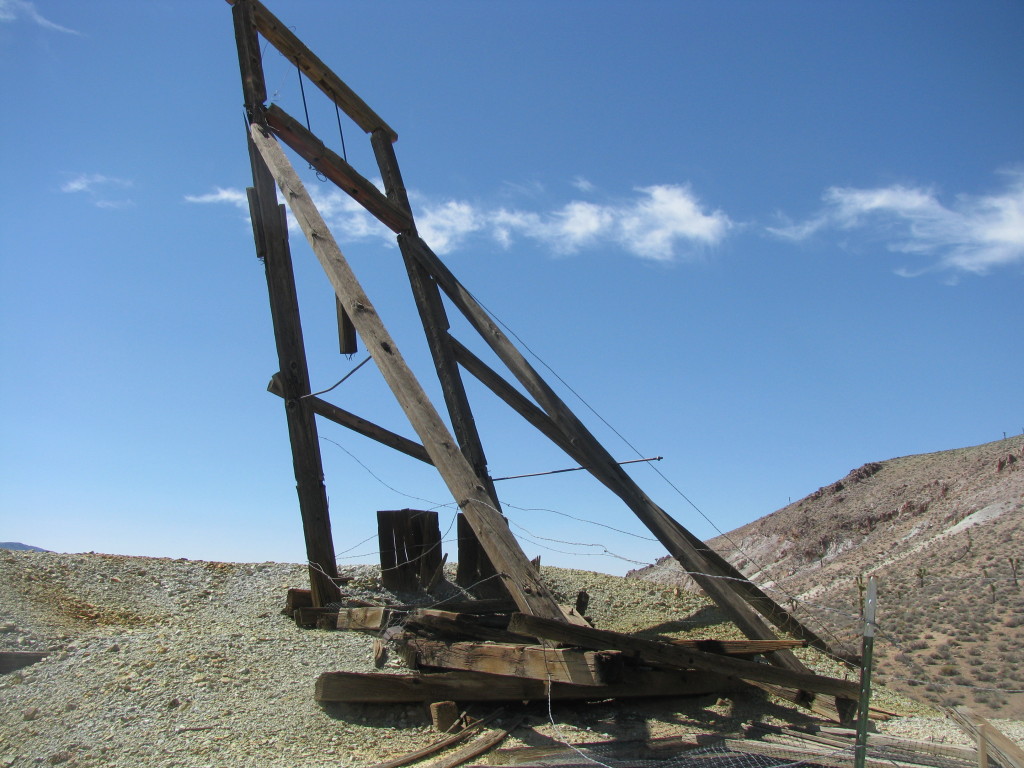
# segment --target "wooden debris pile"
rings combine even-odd
[[[592,700],[614,698],[691,695],[741,690],[751,685],[800,692],[809,702],[817,695],[855,700],[858,686],[854,682],[782,669],[757,660],[764,654],[806,645],[803,640],[716,640],[654,641],[592,627],[575,607],[563,607],[565,622],[519,613],[509,600],[474,600],[446,604],[447,610],[402,605],[319,608],[303,605],[304,590],[290,590],[286,608],[301,626],[373,633],[379,667],[390,651],[398,654],[410,669],[409,674],[326,672],[316,682],[316,698],[319,702],[380,703],[458,701]]]

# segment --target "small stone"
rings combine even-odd
[[[23,716],[23,721],[33,721],[37,719],[41,714],[41,710],[37,707],[30,707],[24,711]]]
[[[115,643],[108,647],[107,651],[113,653],[119,652],[121,649],[119,645],[120,644]]]

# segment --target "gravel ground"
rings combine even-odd
[[[99,555],[0,551],[0,650],[41,650],[51,653],[44,661],[0,678],[0,768],[43,765],[136,767],[209,766],[363,767],[425,746],[438,738],[422,706],[317,706],[312,687],[320,672],[338,670],[373,672],[372,639],[366,634],[302,630],[280,615],[286,589],[307,583],[303,566],[273,563],[241,564]],[[735,730],[750,720],[805,722],[805,715],[763,700],[706,697],[585,705],[555,705],[553,727],[545,705],[535,705],[509,745],[542,743],[547,737],[572,741],[639,738]],[[581,588],[591,595],[590,613],[597,627],[631,632],[654,628],[681,636],[699,629],[706,636],[728,637],[733,631],[702,598],[652,584],[593,573],[544,568],[544,577],[558,597],[571,603]],[[909,737],[968,743],[956,728],[902,701],[885,703],[919,715],[891,721],[879,729]],[[356,578],[345,591],[368,600],[392,597],[381,591],[376,567],[352,565],[343,572]],[[1024,739],[1022,724],[999,723],[1013,738]],[[677,621],[700,612],[700,622]],[[386,671],[403,671],[392,662]]]

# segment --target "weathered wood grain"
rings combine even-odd
[[[793,671],[737,658],[707,653],[662,642],[646,640],[613,632],[554,622],[537,617],[515,614],[510,620],[509,631],[596,650],[618,650],[635,655],[649,663],[683,669],[698,669],[750,681],[758,681],[788,686],[800,690],[831,695],[855,700],[858,692],[857,683],[818,675]]]
[[[494,509],[490,499],[425,392],[405,362],[391,337],[280,146],[261,126],[253,124],[250,129],[254,144],[273,174],[298,222],[370,353],[456,501],[479,538],[490,559],[500,571],[509,593],[523,612],[563,621],[561,612],[551,594],[532,567],[499,511]]]
[[[495,675],[592,686],[603,685],[612,681],[622,666],[614,664],[619,654],[568,649],[556,649],[533,645],[473,642],[451,642],[406,635],[400,642],[414,652],[418,666],[477,672]]]
[[[543,681],[459,671],[427,674],[401,674],[329,672],[320,675],[316,683],[315,698],[320,702],[373,703],[405,703],[451,700],[462,702],[548,700],[547,684]],[[590,700],[694,695],[714,692],[719,693],[743,688],[735,681],[712,673],[636,669],[630,681],[599,686],[589,686],[555,683],[550,686],[551,699],[556,700]]]

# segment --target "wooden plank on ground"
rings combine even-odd
[[[806,640],[787,640],[783,639],[771,640],[724,640],[710,639],[688,640],[669,640],[673,646],[690,648],[708,653],[736,656],[758,655],[781,649],[790,649],[800,647],[806,647],[808,643]]]
[[[409,674],[330,672],[321,674],[316,682],[315,697],[318,702],[371,703],[407,703],[452,700],[460,702],[548,700],[548,685],[542,681],[461,671],[443,673]],[[632,672],[630,681],[599,686],[586,686],[554,682],[550,687],[551,700],[596,700],[610,698],[636,698],[695,695],[726,692],[744,688],[735,681],[709,672],[637,669]]]
[[[662,642],[646,640],[608,631],[575,626],[515,613],[509,623],[509,631],[596,650],[617,650],[636,655],[649,663],[684,669],[698,669],[750,681],[765,682],[792,687],[804,691],[824,694],[856,700],[858,685],[854,682],[835,679],[810,673],[803,673],[737,658],[707,653]]]
[[[494,617],[490,616],[482,617],[469,614],[427,609],[420,609],[411,613],[405,625],[409,628],[424,628],[436,633],[456,639],[500,642],[505,643],[531,643],[535,640],[528,636],[516,635],[507,631],[508,615]]]
[[[374,607],[372,608],[354,608],[342,609],[338,611],[336,622],[336,628],[340,630],[367,631],[378,631],[387,627],[392,615],[390,610],[383,607]]]
[[[621,660],[619,654],[569,649],[546,648],[542,646],[503,643],[449,642],[405,635],[400,641],[414,652],[418,666],[470,671],[498,675],[592,686],[603,685],[620,677]]]
[[[477,733],[487,724],[496,718],[500,710],[460,730],[421,749],[369,767],[372,768],[398,768],[418,761],[435,754]]]
[[[427,768],[455,768],[485,753],[505,740],[511,732],[517,728],[524,718],[521,714],[514,719],[512,723],[502,728],[496,728],[486,732],[477,739],[452,753],[430,764]]]
[[[391,337],[294,169],[278,143],[261,126],[254,124],[250,128],[253,142],[273,175],[295,217],[370,353],[457,503],[476,533],[484,549],[504,580],[505,586],[522,612],[565,622],[553,597],[529,562],[500,512],[496,509],[424,390],[403,359],[396,343]]]
[[[975,713],[967,707],[960,706],[945,710],[949,717],[966,733],[972,736],[979,743],[979,752],[986,747],[990,759],[998,763],[1004,768],[1024,768],[1024,751],[1013,741],[994,726],[986,719]]]

